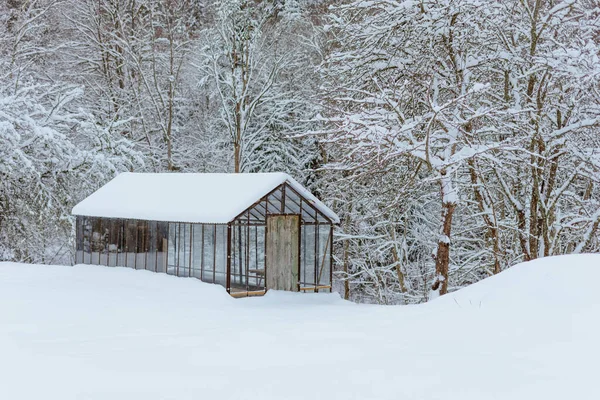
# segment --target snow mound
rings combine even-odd
[[[536,307],[567,308],[580,307],[598,303],[597,288],[600,281],[600,254],[579,254],[548,257],[534,260],[516,265],[498,274],[455,292],[439,298],[433,302],[454,303],[459,306],[503,308],[507,307],[524,308]]]

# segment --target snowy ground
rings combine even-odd
[[[424,305],[411,307],[357,305],[340,300],[336,295],[304,295],[271,292],[266,297],[236,300],[227,296],[222,288],[194,280],[128,269],[91,266],[61,267],[0,263],[0,399],[145,399],[387,399],[443,399],[447,400],[528,399],[600,399],[596,383],[600,353],[600,302],[597,289],[600,278],[600,254],[551,258],[520,265],[495,277]]]

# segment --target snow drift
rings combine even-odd
[[[271,292],[263,298],[231,299],[221,287],[194,280],[121,268],[90,266],[63,267],[1,263],[0,273],[0,399],[280,399],[478,399],[596,399],[595,386],[596,364],[600,355],[598,339],[600,304],[595,291],[600,275],[600,254],[549,258],[526,263],[460,291],[420,306],[400,307],[351,304],[329,294],[309,295]]]
[[[440,297],[437,301],[452,301],[460,305],[468,304],[472,306],[508,308],[513,307],[519,308],[580,307],[598,303],[596,291],[597,284],[600,280],[600,254],[578,254],[574,255],[549,257],[519,264],[495,276],[491,277],[444,297]]]

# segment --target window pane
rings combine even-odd
[[[299,214],[301,213],[300,206],[300,198],[291,190],[286,188],[285,211],[287,213],[295,214]]]
[[[156,255],[156,272],[166,272],[167,268],[166,268],[168,249],[169,226],[168,223],[162,222],[157,222],[156,245],[157,254]]]
[[[156,272],[156,247],[157,239],[156,241],[157,231],[157,223],[154,221],[148,221],[147,226],[147,246],[146,269],[152,271]]]
[[[135,258],[137,250],[137,221],[133,220],[125,220],[125,265],[130,268],[135,268]]]
[[[116,266],[122,267],[126,267],[126,260],[127,252],[125,244],[125,225],[126,221],[121,219],[117,219],[114,223],[115,227],[115,230],[117,234],[116,244],[117,248],[116,257]]]
[[[315,211],[309,206],[307,204],[304,200],[302,203],[302,219],[306,222],[312,223],[316,221],[315,216]]]
[[[247,254],[246,239],[246,226],[236,225],[238,226],[232,226],[231,261],[231,287],[234,289],[243,290],[247,290],[247,273],[246,258]]]
[[[136,254],[135,267],[138,269],[146,269],[146,262],[148,247],[148,234],[147,221],[137,221],[137,235],[136,239],[137,243],[136,248]]]
[[[178,267],[176,270],[178,276],[182,276],[186,277],[190,275],[190,262],[191,250],[190,246],[191,234],[191,224],[187,224],[181,223],[179,227],[179,238],[177,249],[178,253],[177,257]]]
[[[83,217],[77,215],[76,220],[76,245],[75,264],[83,263]]]
[[[167,274],[176,274],[177,262],[178,252],[179,238],[178,234],[179,228],[179,223],[169,223],[169,234],[168,245]]]
[[[91,218],[91,225],[92,229],[91,238],[91,259],[90,263],[96,265],[102,265],[101,253],[103,252],[104,248],[104,239],[102,223],[102,218]]]
[[[319,245],[318,272],[319,272],[318,279],[318,285],[330,285],[330,258],[329,256],[331,247],[330,238],[330,225],[319,225]]]
[[[216,228],[216,243],[215,266],[215,283],[221,284],[226,287],[227,277],[227,226],[223,225],[217,225]]]
[[[271,214],[276,214],[281,213],[281,209],[282,201],[281,203],[282,193],[281,188],[279,188],[270,195],[268,197],[268,213]]]
[[[315,271],[316,267],[315,260],[316,260],[315,253],[316,236],[315,231],[316,226],[312,225],[303,225],[301,229],[302,233],[301,244],[301,272],[300,280],[301,286],[315,286]]]
[[[103,218],[99,218],[99,224],[100,242],[98,247],[99,257],[99,264],[106,266],[108,265],[108,241],[110,225],[110,219]]]
[[[118,238],[119,240],[119,221],[114,219],[106,219],[106,226],[108,233],[107,238],[108,266],[116,266],[117,264]]]
[[[255,226],[250,228],[249,265],[249,283],[250,290],[259,290],[264,289],[265,268],[264,263],[264,255],[265,249],[264,245],[265,235],[265,226]]]
[[[192,251],[192,276],[197,278],[201,278],[201,270],[203,251],[202,247],[203,243],[203,224],[193,224],[192,227],[193,242]]]
[[[215,225],[210,225],[206,224],[208,225],[204,225],[204,240],[203,263],[202,280],[206,282],[214,282],[215,275],[214,264],[214,254],[215,237],[214,233]]]
[[[83,217],[82,221],[83,237],[83,263],[87,264],[91,264],[91,222],[89,217]]]

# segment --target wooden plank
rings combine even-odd
[[[264,276],[265,274],[265,270],[263,269],[248,269],[248,272],[257,275]]]
[[[298,273],[299,253],[300,215],[271,215],[267,217],[266,258],[267,263],[266,268],[266,288],[270,289],[292,291],[298,291],[298,286],[299,278]]]
[[[313,286],[301,287],[300,290],[303,291],[311,291],[325,289],[331,289],[331,286],[329,285],[323,285],[319,286]]]
[[[235,292],[231,292],[230,295],[235,298],[249,297],[256,296],[261,296],[265,294],[266,293],[263,289],[259,291],[247,291]]]

